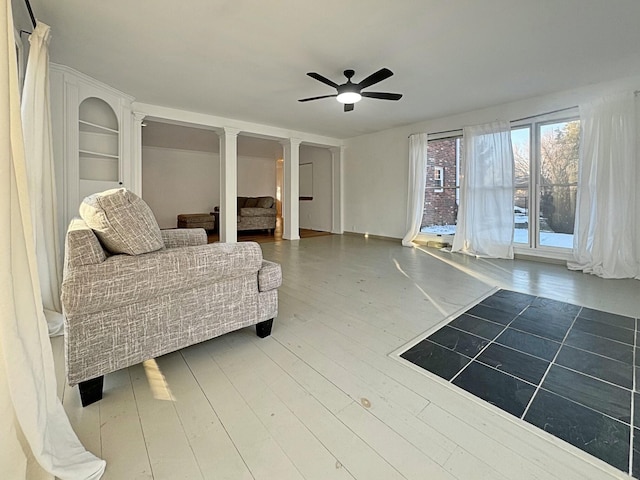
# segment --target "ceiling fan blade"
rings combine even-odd
[[[300,102],[307,102],[309,101],[321,99],[333,97],[337,97],[337,94],[332,94],[334,95],[326,95],[313,97],[301,99],[297,100]]]
[[[358,84],[359,88],[363,89],[386,79],[393,75],[392,71],[386,68],[383,68],[367,77]]]
[[[393,93],[379,92],[361,92],[361,96],[371,98],[388,100],[392,100],[396,101],[402,98],[402,94]]]
[[[334,88],[338,88],[338,84],[327,78],[317,73],[313,72],[310,72],[306,74],[311,77]]]
[[[354,111],[354,104],[344,104],[344,112]]]

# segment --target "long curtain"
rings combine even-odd
[[[639,169],[636,147],[636,123],[635,100],[632,92],[602,98],[580,106],[581,130],[579,183],[574,234],[574,261],[567,264],[570,269],[579,270],[606,278],[639,278],[640,246],[636,234],[639,227],[638,186],[637,182]]]
[[[1,0],[0,9],[0,119],[0,225],[0,286],[0,424],[0,462],[2,479],[51,479],[54,475],[63,480],[99,479],[104,471],[105,463],[86,451],[74,433],[57,394],[51,347],[43,312],[37,269],[30,210],[20,109],[16,54],[14,40],[11,1]]]
[[[402,246],[413,247],[413,241],[420,232],[424,202],[426,179],[427,143],[428,143],[427,133],[411,135],[409,139],[409,164],[408,187],[407,214],[407,232],[402,240]]]
[[[49,77],[48,73],[49,63],[48,47],[50,38],[50,27],[38,21],[36,26],[29,38],[30,47],[22,96],[21,108],[30,200],[38,270],[44,310],[50,335],[63,335],[63,319],[60,299],[61,267],[58,230],[57,226],[56,195],[50,112]]]
[[[513,156],[509,122],[494,122],[489,124],[463,128],[463,139],[462,172],[460,180],[460,201],[456,231],[453,242],[452,251],[480,257],[513,259],[513,243],[514,221],[513,192],[514,185]]]

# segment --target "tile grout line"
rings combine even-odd
[[[633,467],[633,462],[634,452],[633,448],[634,442],[634,416],[635,402],[636,380],[636,355],[638,323],[638,319],[635,320],[636,328],[634,334],[634,338],[633,361],[632,370],[633,374],[632,381],[633,386],[631,396],[630,426],[629,458],[629,468],[628,472],[632,477]]]
[[[576,326],[577,321],[586,307],[580,306],[571,323],[561,341],[552,341],[560,346],[550,361],[510,346],[500,344],[497,340],[508,328],[546,340],[550,339],[511,326],[516,319],[531,305],[531,303],[523,309],[510,321],[506,325],[481,316],[468,313],[468,310],[462,313],[486,322],[499,325],[503,328],[491,339],[472,331],[467,331],[463,327],[447,324],[451,329],[488,341],[486,345],[471,358],[463,354],[458,354],[471,359],[447,382],[451,384],[474,362],[511,377],[529,384],[535,389],[520,419],[526,421],[525,418],[540,390],[549,391],[542,386],[554,365],[620,389],[631,393],[629,423],[630,430],[629,437],[628,473],[632,475],[633,471],[634,417],[635,399],[634,395],[638,386],[636,382],[636,372],[640,372],[636,364],[638,341],[637,334],[640,327],[640,318],[634,318],[634,329],[610,325],[609,326],[633,331],[634,337],[632,345],[590,332],[581,332],[590,337],[605,339],[618,344],[633,348],[631,369],[633,376],[630,389],[626,387],[605,379],[558,364],[557,359],[565,346],[625,365],[625,362],[577,347],[573,347],[567,343],[569,335]],[[538,359],[549,362],[548,366],[537,385],[515,375],[483,362],[479,358],[493,343],[510,350]],[[617,418],[559,394],[551,392],[566,400],[625,425],[622,419]],[[585,319],[590,322],[607,326],[605,322],[589,319]],[[437,345],[454,352],[455,350],[433,341]]]
[[[572,399],[562,394],[540,387],[544,391],[559,397],[584,408],[609,418],[614,421],[628,425],[628,423],[607,413],[602,412],[591,406],[586,405],[574,399]],[[527,384],[535,388],[539,386],[535,383],[521,378],[511,373],[486,363],[481,360],[475,359],[474,361],[485,367],[509,377]],[[573,372],[610,385],[633,393],[630,389],[621,386],[576,370],[557,364],[555,364],[560,368]],[[433,342],[436,345],[451,351],[454,351],[437,343]],[[429,373],[433,373],[416,364],[414,364]],[[527,353],[512,349],[514,351],[528,355]],[[470,364],[472,359],[466,355],[458,354],[470,359]],[[469,391],[462,387],[457,387],[469,393]],[[495,344],[507,348],[511,348],[497,343]],[[551,363],[551,361],[540,359],[548,363]],[[447,380],[448,384],[453,381]],[[476,395],[472,394],[478,398],[483,399]],[[501,410],[506,412],[506,410],[502,409]],[[410,363],[414,363],[408,360]],[[467,367],[467,364],[463,369]]]
[[[449,382],[453,384],[453,381],[470,365],[475,361],[477,361],[477,359],[490,345],[494,344],[495,340],[507,330],[513,321],[519,317],[530,305],[537,297],[535,297],[533,301],[526,306],[506,325],[504,327],[493,339],[494,340],[489,340],[487,344],[472,358],[470,362],[469,362],[456,373],[449,381]],[[515,379],[517,377],[512,375]],[[464,332],[470,334],[470,332]],[[485,365],[482,361],[482,365]],[[475,335],[481,338],[483,338],[479,336]],[[502,373],[507,373],[506,371]],[[501,371],[496,369],[494,370]],[[455,328],[457,327],[452,327]]]
[[[580,309],[574,318],[570,326],[567,330],[563,339],[560,347],[550,362],[548,367],[538,384],[523,413],[520,418],[525,421],[525,417],[534,399],[537,395],[540,389],[542,384],[550,371],[561,351],[569,334],[573,327],[583,307],[580,307]]]
[[[613,361],[634,367],[633,365],[618,359],[582,348],[571,344],[566,344],[566,346],[587,353]],[[553,342],[562,345],[561,342],[525,330],[519,329],[511,325],[515,318],[507,324],[507,327],[517,332],[532,336],[542,340]],[[633,345],[606,337],[587,332],[579,331],[582,334],[599,339],[610,341],[633,349]],[[534,357],[549,362],[547,359],[518,349],[502,343],[496,342],[498,344],[522,353],[525,353]],[[504,325],[487,318],[465,312],[468,315],[481,320],[502,326]],[[448,324],[446,325],[460,330],[466,333],[474,334],[461,328]],[[503,333],[503,331],[501,331],[496,339]],[[621,329],[625,327],[617,327]],[[608,325],[603,323],[602,325]]]

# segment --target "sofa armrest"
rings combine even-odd
[[[282,273],[280,264],[279,264],[262,259],[262,265],[258,273],[258,288],[260,292],[263,292],[276,289],[282,285]]]
[[[259,245],[253,242],[218,243],[196,246],[166,249],[137,256],[115,255],[96,265],[87,265],[67,270],[62,284],[61,297],[64,310],[67,316],[107,310],[136,303],[153,297],[217,282],[229,278],[235,278],[250,274],[256,275],[262,264],[262,252]]]
[[[183,229],[173,229],[161,230],[162,239],[166,248],[176,248],[190,246],[204,245],[208,242],[206,231],[201,228],[185,228]]]
[[[65,239],[65,248],[64,269],[77,268],[86,265],[99,264],[105,261],[107,256],[95,233],[88,227],[84,221],[79,218],[73,218],[70,224]]]

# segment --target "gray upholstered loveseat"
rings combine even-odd
[[[84,406],[102,398],[103,375],[255,323],[259,337],[269,336],[278,305],[277,289],[281,283],[280,265],[263,260],[260,246],[253,242],[207,244],[206,232],[201,229],[181,229],[160,231],[150,209],[141,199],[125,189],[118,189],[87,197],[80,208],[82,219],[73,219],[66,235],[64,275],[61,295],[65,319],[65,353],[67,380],[70,385],[80,384],[80,395]]]
[[[238,218],[237,231],[252,230],[260,230],[264,229],[273,231],[276,227],[276,214],[275,201],[273,197],[268,196],[264,197],[237,197],[237,212]]]

